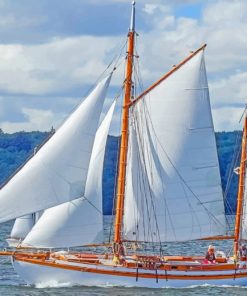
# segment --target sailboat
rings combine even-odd
[[[102,204],[102,176],[106,141],[116,102],[114,101],[100,124],[100,119],[105,98],[114,70],[107,74],[45,144],[8,182],[0,191],[0,223],[44,210],[42,215],[22,241],[19,248],[0,251],[1,256],[10,256],[15,270],[29,284],[37,284],[53,282],[80,285],[115,285],[157,288],[164,287],[181,287],[204,284],[223,285],[247,285],[247,263],[239,252],[242,240],[247,239],[247,208],[245,200],[247,118],[245,113],[239,177],[238,201],[234,236],[226,235],[227,228],[217,153],[204,58],[205,45],[193,52],[137,97],[134,91],[133,69],[136,56],[135,51],[135,1],[132,5],[131,21],[128,37],[122,113],[121,140],[118,163],[114,234],[110,243],[104,244]],[[176,254],[167,254],[162,244],[202,240],[233,240],[234,251],[229,257],[222,252],[217,253],[215,261],[207,265],[203,256]],[[150,249],[138,249],[146,245],[156,246]]]

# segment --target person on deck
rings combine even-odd
[[[208,248],[208,251],[206,253],[204,263],[209,264],[216,263],[215,253],[215,249],[214,246],[210,245]]]
[[[242,245],[240,249],[240,254],[241,260],[247,260],[247,250],[246,245]]]

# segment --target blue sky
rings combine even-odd
[[[0,127],[7,132],[14,132],[20,130],[49,130],[51,126],[57,126],[76,104],[83,98],[121,46],[125,41],[129,23],[131,5],[129,0],[44,0],[40,1],[26,0],[0,0]],[[216,0],[212,1],[174,0],[138,0],[137,5],[136,27],[139,34],[138,45],[143,81],[146,87],[186,56],[202,44],[207,42],[206,58],[212,107],[216,130],[230,130],[242,128],[238,123],[246,98],[247,88],[246,84],[247,72],[247,20],[245,14],[247,10],[247,0]],[[122,76],[118,73],[108,97],[108,104],[121,84]]]
[[[202,10],[203,9],[203,5],[202,1],[197,1],[197,2],[190,4],[186,4],[177,5],[174,9],[174,15],[177,17],[184,17],[191,18],[200,19]]]

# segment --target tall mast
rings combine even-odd
[[[239,242],[240,238],[241,224],[243,209],[243,205],[244,187],[246,168],[246,158],[247,138],[247,117],[245,113],[243,132],[242,141],[241,161],[240,162],[239,181],[238,188],[237,207],[235,224],[234,245],[234,255],[235,255],[237,259],[237,256],[239,248]]]
[[[134,53],[135,25],[135,0],[132,3],[132,12],[131,16],[130,29],[128,35],[127,63],[126,64],[126,75],[125,80],[123,106],[122,117],[122,121],[121,142],[119,160],[118,176],[117,185],[117,194],[116,211],[115,226],[114,241],[116,244],[120,244],[122,240],[122,226],[123,218],[124,198],[125,190],[126,168],[127,162],[128,140],[128,133],[129,111],[129,105],[131,101],[132,89],[132,74]]]

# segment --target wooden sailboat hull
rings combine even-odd
[[[32,259],[17,258],[12,260],[13,266],[16,271],[28,284],[44,286],[65,285],[101,286],[114,286],[137,287],[157,288],[168,287],[184,287],[207,284],[214,285],[218,285],[247,286],[247,270],[245,266],[237,270],[224,268],[216,270],[181,271],[173,270],[168,271],[162,270],[138,269],[128,268],[121,266],[116,266],[96,265],[70,262],[59,260],[55,262],[49,261],[43,261]]]

